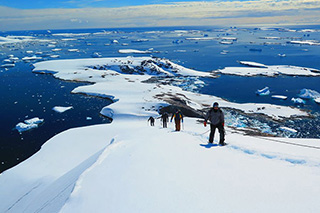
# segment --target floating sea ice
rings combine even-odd
[[[220,53],[220,54],[224,55],[228,53],[230,51],[224,50],[223,49]]]
[[[256,94],[262,96],[271,94],[270,93],[269,87],[266,87],[260,90],[258,90],[257,89]]]
[[[41,60],[42,58],[43,57],[38,57],[35,55],[31,57],[23,57],[22,60],[25,61],[37,60]]]
[[[92,120],[92,117],[86,117],[86,120]]]
[[[320,93],[317,92],[317,91],[309,89],[302,89],[300,92],[299,96],[300,98],[309,99],[313,99],[320,98]]]
[[[287,96],[277,95],[272,95],[271,97],[275,99],[286,100],[287,98]]]
[[[36,128],[39,126],[36,124],[26,124],[21,122],[17,124],[15,128],[21,133],[22,132],[27,131],[34,128]]]
[[[40,119],[37,117],[23,121],[26,123],[21,122],[17,124],[15,128],[21,133],[22,132],[27,131],[34,128],[37,128],[39,124],[43,123],[44,119]]]
[[[316,99],[313,100],[318,104],[320,104],[320,98],[316,98]]]
[[[68,49],[68,52],[81,52],[77,49]]]
[[[286,127],[280,127],[279,129],[283,131],[293,133],[297,133],[298,131],[294,129]]]
[[[306,103],[305,100],[304,100],[300,98],[292,98],[291,101],[295,104],[299,104],[297,105],[301,104],[299,105],[304,104]]]
[[[73,109],[73,106],[66,107],[60,106],[56,106],[51,109],[59,113],[62,113],[68,110]]]
[[[15,64],[5,64],[1,65],[1,68],[10,68],[15,66]]]
[[[23,121],[27,124],[39,124],[43,122],[44,120],[45,119],[41,119],[37,117]]]
[[[218,43],[225,45],[232,45],[234,43],[231,41],[221,41]]]
[[[268,68],[268,66],[260,63],[247,61],[236,61],[239,63],[246,66],[253,67],[264,68]]]
[[[91,57],[96,58],[100,58],[103,56],[99,53],[97,52],[93,52],[95,53],[92,53]]]

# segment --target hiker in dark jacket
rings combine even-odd
[[[163,124],[163,128],[167,128],[167,123],[169,118],[168,113],[164,112],[163,114],[162,112],[161,119],[161,120]]]
[[[155,119],[151,116],[150,116],[148,120],[149,122],[150,120],[150,125],[153,126],[154,126]]]
[[[171,119],[171,123],[174,117],[175,123],[175,131],[180,131],[181,127],[180,120],[183,124],[183,115],[180,110],[178,110],[172,115]]]
[[[213,105],[213,106],[208,112],[205,117],[204,126],[206,126],[208,119],[210,122],[210,130],[209,143],[213,143],[214,135],[217,127],[220,135],[220,139],[219,144],[221,145],[225,145],[225,139],[224,120],[224,114],[220,108],[219,109],[219,105],[216,101]]]

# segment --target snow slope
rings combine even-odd
[[[110,125],[99,125],[68,130],[50,139],[38,153],[14,168],[3,173],[0,177],[1,193],[0,212],[166,212],[306,212],[316,212],[320,210],[319,194],[320,190],[320,164],[319,149],[296,146],[272,141],[267,138],[260,138],[243,135],[227,128],[227,141],[229,145],[225,147],[215,146],[207,147],[207,133],[203,134],[209,127],[205,128],[194,119],[186,119],[183,132],[174,132],[171,124],[168,129],[162,129],[156,121],[156,127],[148,127],[145,116],[127,119],[117,119]],[[320,139],[278,139],[279,141],[318,146]]]

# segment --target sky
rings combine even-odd
[[[60,29],[95,28],[147,27],[156,26],[229,26],[254,25],[258,26],[273,25],[299,25],[320,24],[320,0],[215,0],[207,1],[185,0],[137,0],[135,1],[129,0],[35,0],[0,0],[0,31],[21,30]]]

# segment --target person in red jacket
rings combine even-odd
[[[224,120],[224,114],[220,108],[219,109],[219,105],[216,101],[213,105],[213,106],[208,112],[205,117],[204,126],[206,126],[208,119],[210,122],[210,130],[209,143],[213,143],[214,136],[216,128],[218,129],[220,135],[220,139],[219,144],[223,146],[224,144],[225,146],[225,139]]]

